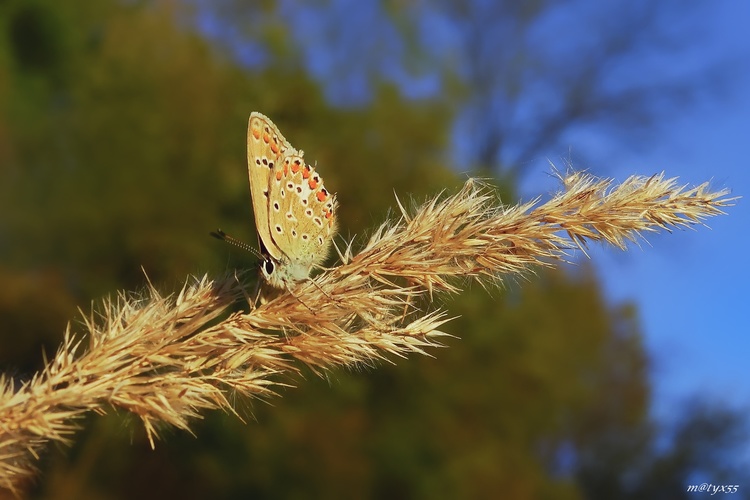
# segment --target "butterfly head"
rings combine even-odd
[[[261,258],[259,265],[261,275],[266,283],[274,288],[281,289],[289,289],[293,284],[307,279],[310,273],[311,266],[297,262],[289,262],[285,259],[278,261],[269,255],[264,253]]]

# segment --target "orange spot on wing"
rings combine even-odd
[[[317,186],[317,182],[313,179],[309,179],[308,184],[310,188],[314,190]]]
[[[288,176],[289,169],[288,162],[284,164],[284,176]]]
[[[281,169],[277,171],[275,176],[277,181],[280,181],[282,179],[282,175],[283,173]]]
[[[278,143],[274,141],[270,143],[270,147],[274,154],[278,154],[280,149]]]
[[[270,137],[268,133],[263,133],[263,140],[265,143],[269,143],[270,141]]]
[[[328,219],[332,219],[333,215],[332,211],[328,210],[330,211],[326,211],[325,216]]]
[[[261,133],[260,129],[254,128],[252,130],[252,134],[255,139],[260,139],[261,135]]]
[[[326,196],[325,192],[321,190],[317,192],[316,196],[318,200],[319,201],[321,202],[325,201],[326,197]]]
[[[296,161],[292,164],[291,168],[292,172],[296,174],[300,169],[300,166],[298,162]]]
[[[309,166],[305,166],[305,167],[302,174],[303,178],[306,179],[310,177],[311,173]]]

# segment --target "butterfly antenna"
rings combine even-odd
[[[256,249],[252,247],[248,244],[233,237],[227,234],[219,228],[217,231],[209,233],[212,236],[220,240],[224,241],[241,249],[249,252],[260,258],[262,258]]]

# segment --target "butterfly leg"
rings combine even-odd
[[[259,276],[256,280],[255,288],[253,293],[254,297],[251,304],[251,308],[254,310],[257,306],[260,301],[261,306],[264,302],[261,296],[261,280]]]
[[[302,301],[298,296],[294,294],[289,286],[285,282],[285,285],[287,292],[301,304],[307,308],[313,315],[315,315],[315,311]]]

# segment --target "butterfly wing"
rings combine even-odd
[[[283,162],[284,156],[298,153],[282,135],[270,119],[259,113],[253,112],[249,118],[247,136],[248,171],[251,195],[256,226],[260,241],[270,256],[278,260],[283,255],[271,234],[269,220],[269,191],[274,172]]]
[[[312,266],[320,264],[327,256],[333,236],[336,230],[335,215],[336,203],[335,196],[326,189],[320,176],[311,166],[306,164],[301,154],[294,154],[285,157],[270,182],[270,192],[269,217],[271,234],[280,249],[288,257],[290,266],[289,275],[292,280],[298,281],[307,277]]]

